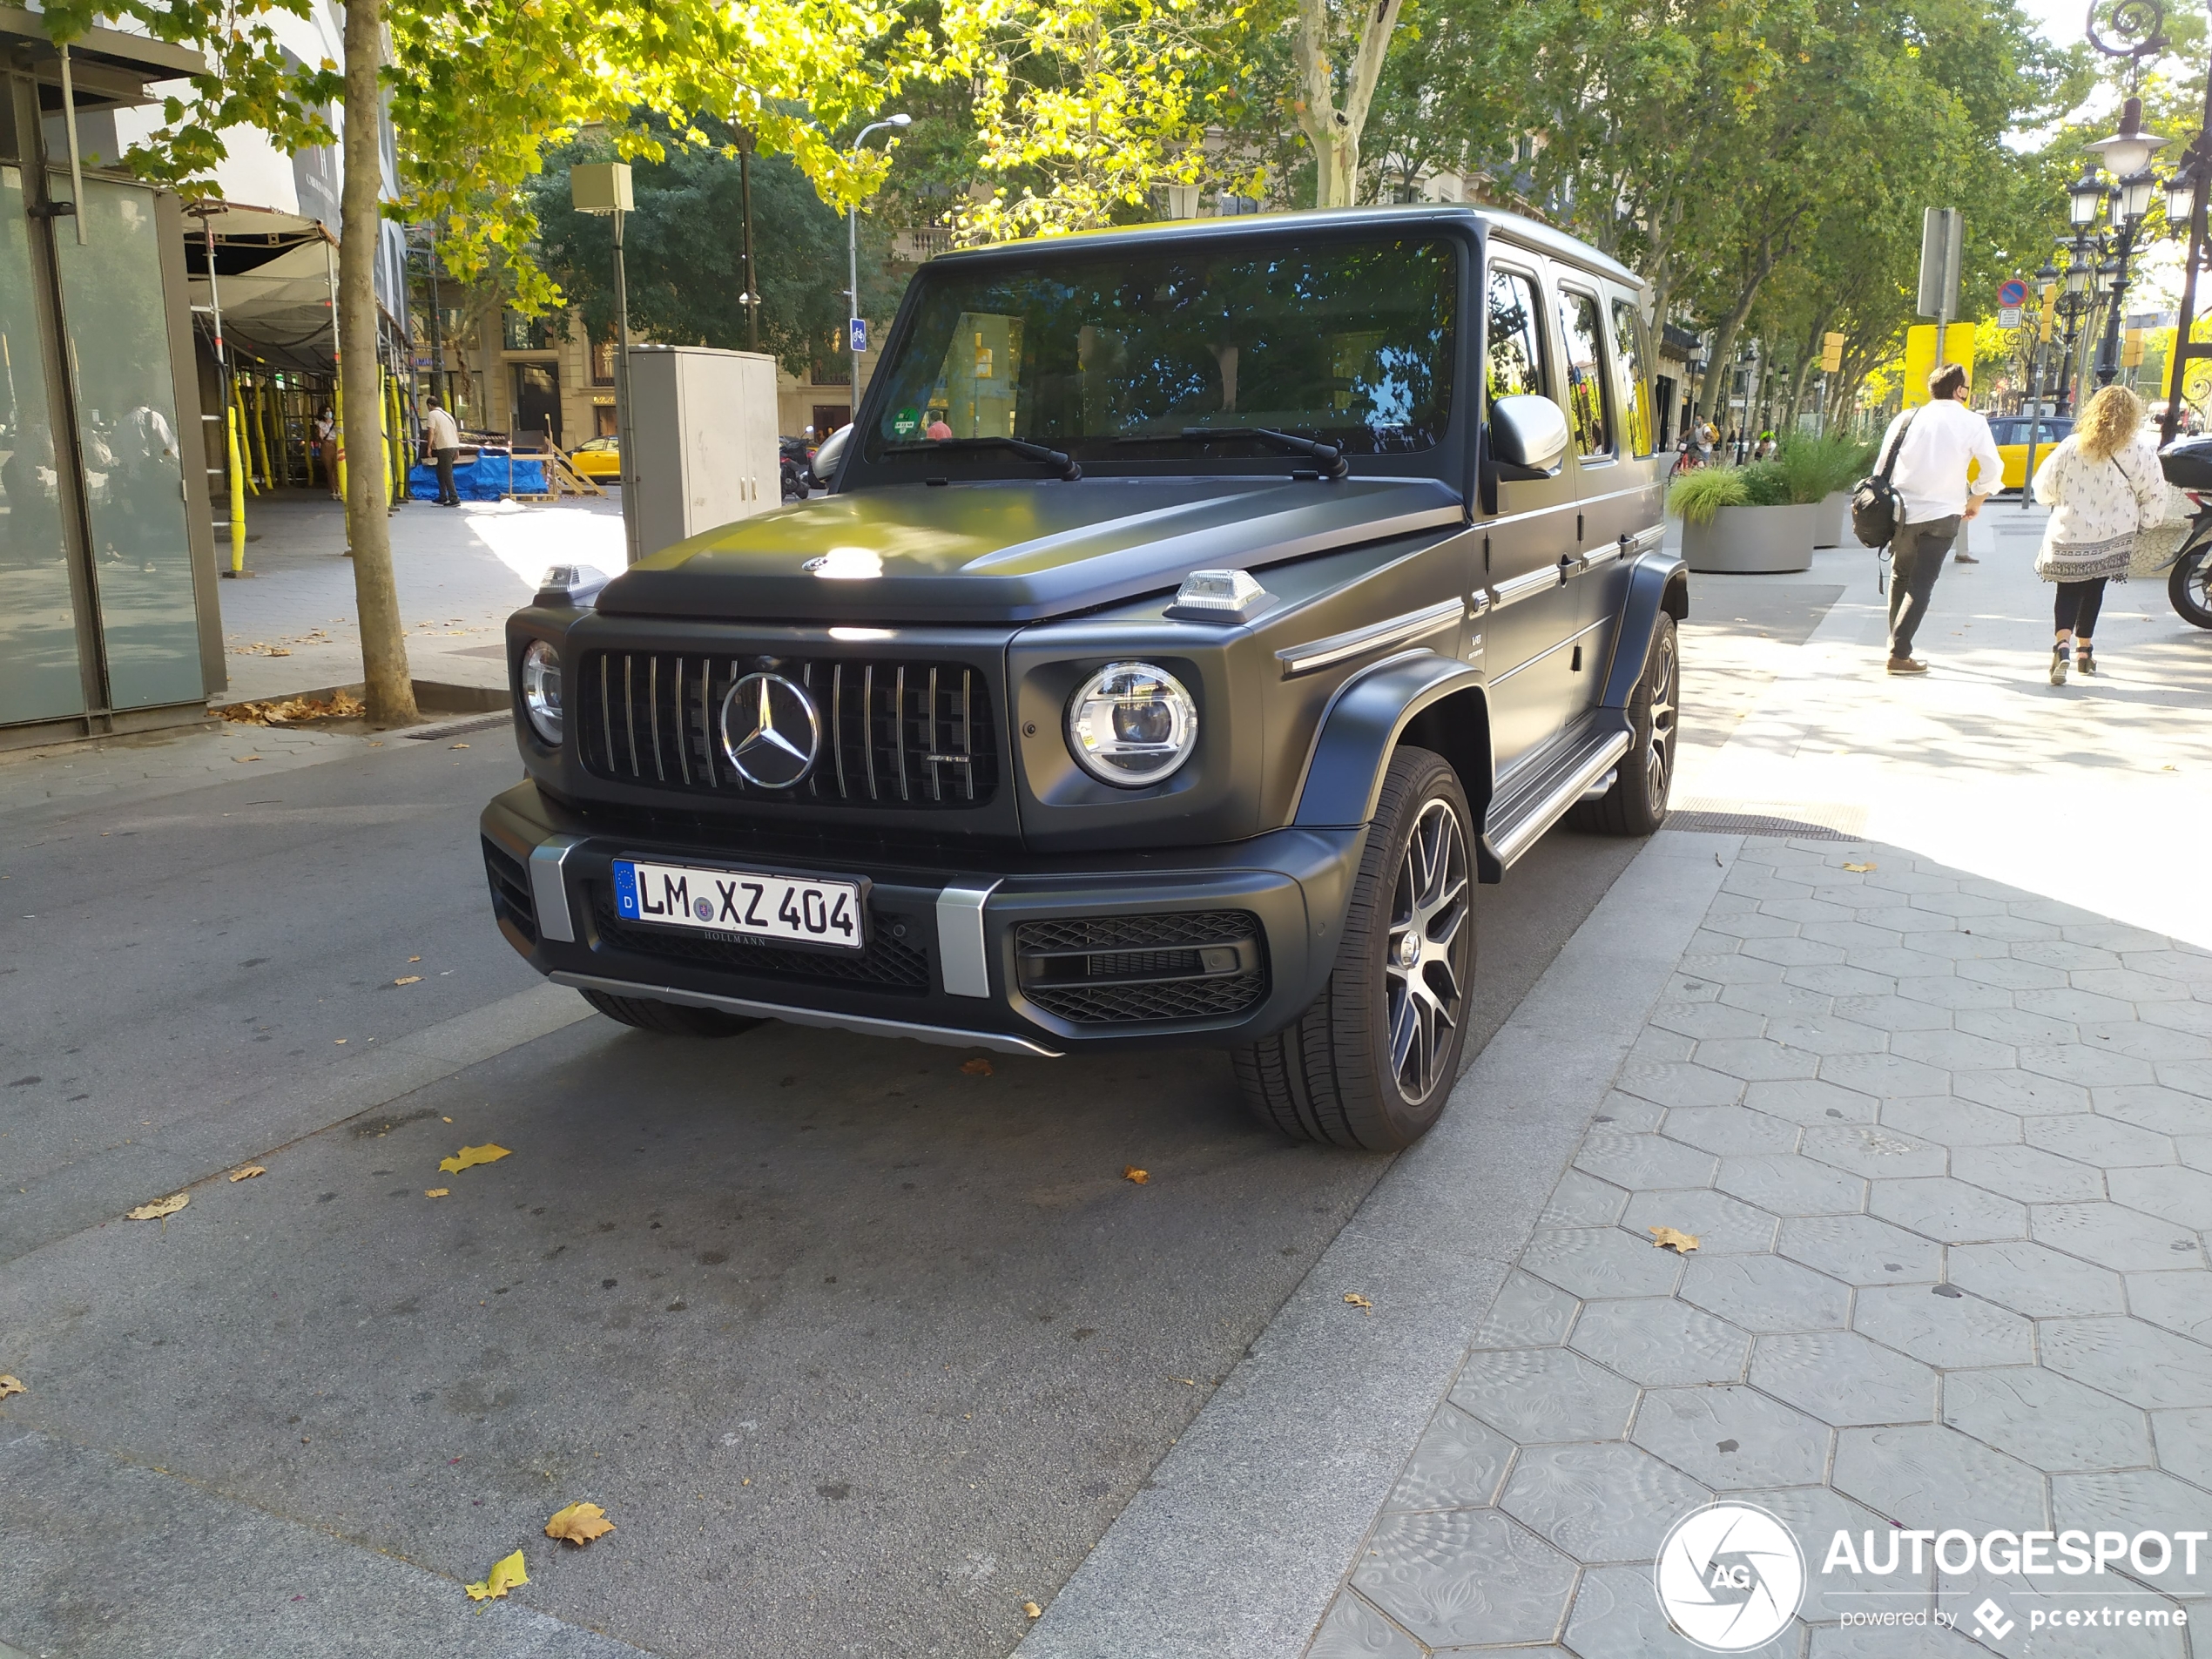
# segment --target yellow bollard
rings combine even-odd
[[[260,490],[255,482],[251,462],[250,439],[240,436],[246,427],[245,410],[239,381],[234,377],[232,382],[232,404],[229,424],[231,442],[239,447],[246,464],[242,474],[247,493],[258,495]]]
[[[236,409],[226,410],[227,455],[229,483],[229,516],[231,554],[230,575],[234,577],[243,574],[246,531],[245,510],[244,469],[240,453],[239,424]]]
[[[334,378],[333,397],[334,439],[337,454],[337,478],[341,499],[350,507],[349,475],[346,455],[346,435],[343,415],[343,383],[341,378]]]
[[[379,369],[384,383],[379,402],[379,431],[381,469],[381,488],[382,503],[388,510],[394,501],[389,411],[389,377],[388,373]]]

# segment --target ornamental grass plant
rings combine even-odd
[[[1712,523],[1721,507],[1747,505],[1750,500],[1743,474],[1749,469],[1737,468],[1703,467],[1679,475],[1670,482],[1666,497],[1666,509],[1689,525],[1705,526]]]

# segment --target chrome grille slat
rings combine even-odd
[[[608,771],[611,775],[617,766],[613,746],[613,730],[610,714],[609,677],[610,673],[610,656],[603,655],[600,658],[602,726],[606,745]]]
[[[906,720],[906,666],[902,664],[897,667],[894,703],[894,727],[896,747],[896,768],[900,799],[903,802],[910,798],[907,774],[905,732]]]
[[[633,674],[634,660],[631,654],[624,653],[625,718],[624,733],[629,751],[631,773],[634,777],[640,775],[637,740],[636,728]]]
[[[666,776],[663,758],[660,733],[660,709],[658,702],[658,656],[648,658],[649,719],[652,736],[657,781],[666,782]]]
[[[700,667],[699,691],[700,711],[700,740],[707,785],[711,789],[718,785],[714,762],[714,716],[709,693],[711,669],[711,659],[703,659]],[[689,737],[687,729],[686,742],[688,747]]]
[[[929,771],[931,797],[933,800],[941,800],[942,795],[938,755],[937,728],[938,710],[937,705],[939,669],[934,664],[929,669],[927,692],[927,721],[925,753]]]
[[[679,656],[675,660],[673,677],[677,746],[682,779],[686,787],[691,784],[689,726],[684,690],[683,658]]]
[[[873,719],[874,700],[874,664],[871,662],[865,670],[863,695],[862,748],[865,759],[869,798],[872,802],[880,799],[875,773]]]
[[[961,752],[969,758],[969,764],[963,767],[966,798],[972,802],[974,797],[974,776],[972,711],[972,671],[963,667],[961,679]]]
[[[846,773],[844,727],[842,714],[842,692],[844,665],[840,661],[833,667],[832,725],[840,797],[849,799],[850,793]]]

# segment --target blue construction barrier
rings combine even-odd
[[[507,495],[542,495],[547,491],[546,464],[542,457],[484,452],[472,461],[456,463],[454,472],[456,494],[464,501],[496,501]],[[435,501],[438,492],[435,469],[428,464],[416,464],[409,472],[409,496],[417,501]]]

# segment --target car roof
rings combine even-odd
[[[1324,210],[1297,210],[1115,227],[948,252],[929,261],[933,265],[958,266],[1018,258],[1027,260],[1042,252],[1136,250],[1192,241],[1206,242],[1278,235],[1286,230],[1330,231],[1400,227],[1415,231],[1448,224],[1476,224],[1501,240],[1558,258],[1581,268],[1641,289],[1642,280],[1615,259],[1579,239],[1530,218],[1491,208],[1462,204],[1424,203]]]

